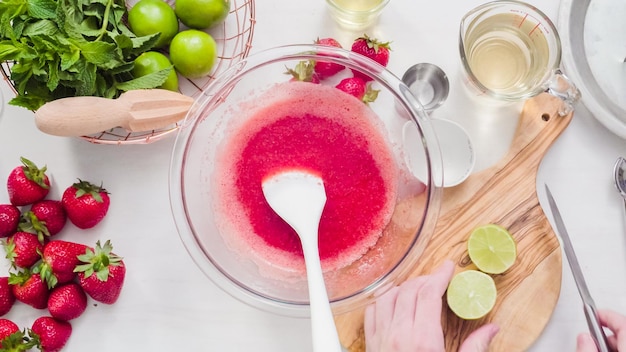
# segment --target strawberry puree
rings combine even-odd
[[[297,235],[268,205],[263,195],[261,185],[263,178],[277,172],[294,168],[311,170],[322,177],[328,197],[320,222],[319,237],[319,250],[324,270],[333,270],[350,264],[375,244],[389,220],[395,204],[397,185],[397,170],[390,147],[381,133],[378,117],[362,102],[334,88],[310,83],[290,82],[273,87],[270,92],[254,100],[254,104],[243,105],[241,113],[249,118],[234,125],[222,148],[216,172],[219,194],[218,209],[222,221],[237,229],[230,236],[243,236],[236,241],[239,247],[255,254],[271,265],[292,271],[303,270],[302,249]]]

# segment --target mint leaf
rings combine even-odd
[[[77,63],[80,59],[80,51],[77,49],[71,48],[69,49],[59,53],[59,55],[61,59],[60,69],[66,71],[64,70],[68,70]]]
[[[134,67],[134,63],[132,62],[128,62],[126,63],[118,66],[108,71],[110,73],[115,76],[125,76],[124,73],[128,73],[127,74],[130,80],[132,78],[132,74],[130,73]],[[126,80],[121,80],[122,82]]]
[[[48,68],[48,80],[46,85],[50,91],[54,91],[58,86],[60,79],[58,73],[59,69],[59,65],[58,61],[61,59],[57,59],[50,62],[49,61]]]
[[[135,58],[153,47],[159,35],[136,37],[123,22],[127,12],[125,0],[0,0],[0,61],[12,60],[11,77],[19,96],[11,100],[11,104],[35,110],[47,101],[69,96],[82,95],[91,95],[115,98],[123,91],[134,88],[152,88],[162,85],[172,68],[135,80],[131,74]]]
[[[52,19],[56,18],[56,7],[57,9],[56,1],[50,0],[29,0],[28,12],[31,17],[37,19]]]
[[[162,70],[151,73],[116,85],[117,89],[125,91],[139,89],[147,89],[156,88],[162,85],[165,81],[172,70],[173,70],[173,66],[171,66]]]
[[[20,95],[11,99],[8,103],[11,105],[24,107],[30,110],[36,110],[42,105],[47,102],[46,97],[34,95]]]
[[[55,35],[58,31],[57,24],[50,20],[41,20],[25,26],[22,35],[29,36],[42,35],[47,36],[51,36]]]
[[[156,33],[156,34],[148,36],[136,37],[131,37],[132,44],[132,51],[129,53],[132,55],[136,55],[137,56],[146,51],[150,50],[158,40],[160,36],[160,33]]]
[[[9,42],[0,42],[0,60],[4,61],[13,60],[16,58],[19,53],[19,50],[14,45]]]
[[[93,63],[97,66],[107,68],[112,68],[118,65],[120,63],[117,60],[115,53],[116,48],[114,44],[102,42],[82,42],[77,44],[81,51],[81,53],[89,63]]]

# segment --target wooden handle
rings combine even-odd
[[[128,118],[128,108],[123,104],[119,104],[118,100],[87,96],[58,99],[47,103],[40,107],[35,113],[35,122],[38,129],[45,133],[58,136],[79,136],[92,134],[122,125]]]
[[[571,121],[572,114],[561,117],[558,113],[561,101],[544,93],[526,102],[509,152],[502,160],[492,167],[472,175],[463,183],[458,186],[444,189],[442,206],[434,233],[417,265],[410,277],[430,273],[447,258],[457,262],[456,272],[473,267],[466,250],[467,238],[474,227],[491,222],[497,223],[509,229],[517,242],[518,256],[516,263],[510,270],[500,275],[494,275],[498,292],[496,306],[486,317],[472,321],[463,320],[455,316],[443,302],[442,323],[447,351],[457,351],[467,336],[478,327],[488,322],[494,322],[500,326],[500,331],[493,340],[490,351],[525,351],[542,332],[554,309],[560,292],[562,268],[561,253],[559,243],[539,203],[536,191],[536,173],[543,157],[552,144]],[[352,352],[366,351],[363,330],[364,308],[336,317],[336,322],[342,342]]]
[[[184,118],[193,103],[193,99],[176,92],[160,89],[150,89],[148,90],[136,90],[125,92],[117,99],[110,99],[88,96],[64,98],[46,103],[35,112],[35,119],[36,125],[42,132],[58,136],[78,136],[89,135],[117,127],[122,127],[132,132],[147,131],[166,127]]]

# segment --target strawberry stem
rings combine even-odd
[[[287,67],[287,71],[284,73],[291,75],[295,80],[305,82],[312,82],[314,74],[315,61],[311,60],[304,60],[297,63],[293,69]]]
[[[18,273],[12,273],[14,272],[9,273],[8,283],[12,285],[16,285],[23,286],[28,280],[31,276],[32,274],[30,270],[28,269],[24,269],[21,271],[16,272]]]
[[[380,47],[383,47],[391,51],[390,42],[381,42],[374,38],[370,38],[367,34],[365,34],[361,37],[357,39],[362,39],[366,42],[368,47],[374,49],[376,53],[378,52]]]
[[[1,351],[16,352],[27,351],[36,346],[37,346],[38,342],[34,339],[26,335],[26,330],[22,331],[16,331],[0,341]]]
[[[23,171],[26,178],[36,183],[40,186],[45,189],[49,189],[49,185],[45,181],[46,177],[45,173],[47,170],[47,166],[41,167],[43,168],[38,168],[33,162],[23,157],[20,157],[20,160],[24,166],[23,167]]]
[[[50,290],[55,287],[58,283],[58,279],[55,274],[54,274],[50,265],[44,261],[39,262],[41,263],[35,265],[33,269],[33,273],[39,273],[41,280],[45,282]]]
[[[87,249],[86,253],[78,256],[78,259],[85,264],[82,264],[77,266],[74,271],[77,272],[83,272],[86,279],[95,273],[100,281],[107,281],[109,274],[109,266],[117,266],[121,264],[123,258],[112,253],[113,248],[110,241],[108,239],[103,246],[102,246],[98,240],[94,249]]]
[[[45,222],[39,220],[35,214],[31,211],[27,211],[21,216],[20,221],[18,228],[21,231],[36,234],[40,243],[44,245],[45,238],[50,236],[50,233],[45,223]]]
[[[368,83],[366,87],[366,91],[362,99],[362,101],[366,104],[368,104],[375,101],[377,98],[380,91],[381,90],[377,90],[373,89],[371,83]]]
[[[79,182],[75,183],[71,186],[77,189],[75,194],[75,198],[79,198],[85,195],[91,195],[97,203],[102,203],[103,201],[102,197],[100,193],[108,193],[108,191],[101,186],[103,185],[97,186],[89,182],[78,179]]]

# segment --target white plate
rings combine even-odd
[[[559,11],[558,22],[558,29],[561,37],[563,50],[562,65],[564,71],[580,89],[582,96],[581,100],[594,116],[608,129],[622,138],[626,138],[626,65],[623,61],[626,55],[626,1],[620,0],[603,0],[599,1],[583,0],[562,0]]]

